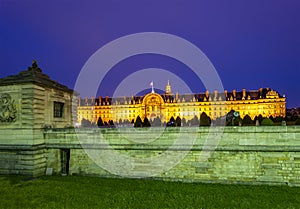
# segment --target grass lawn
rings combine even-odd
[[[69,176],[65,177],[57,176],[47,176],[36,179],[29,179],[23,176],[0,176],[0,208],[136,208],[140,209],[147,208],[157,208],[161,209],[166,208],[257,208],[282,208],[286,209],[291,208],[300,208],[300,188],[284,186],[266,186],[230,185],[193,183],[167,182],[151,180],[115,179],[106,179],[95,177],[91,177]]]

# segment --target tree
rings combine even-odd
[[[99,117],[97,123],[98,127],[104,126],[104,125],[103,121],[101,117]]]
[[[160,118],[159,117],[155,117],[157,118],[154,118],[152,125],[155,127],[160,127],[162,123]]]
[[[240,116],[236,117],[235,117],[233,121],[233,125],[236,126],[238,126],[242,124],[242,120]]]
[[[197,116],[195,115],[193,119],[191,121],[191,125],[194,126],[199,126],[199,120]]]
[[[180,127],[181,127],[181,118],[178,116],[177,115],[175,122],[175,126]]]
[[[182,125],[185,126],[186,126],[186,119],[184,117],[182,120]]]
[[[217,118],[213,121],[213,124],[217,126],[221,126],[226,125],[226,116],[222,116]]]
[[[211,120],[209,116],[204,112],[202,112],[202,114],[200,116],[200,126],[210,126],[211,122]]]
[[[234,117],[234,113],[235,111],[234,110],[230,110],[226,115],[226,126],[232,126],[233,124]]]
[[[300,118],[298,118],[295,123],[295,125],[300,125]]]
[[[258,115],[257,120],[258,118],[260,125],[261,123],[264,118],[260,113],[259,116]]]
[[[90,121],[83,118],[81,122],[81,126],[84,127],[91,127],[92,125]]]
[[[126,118],[123,122],[123,124],[130,124],[130,121],[127,119]]]
[[[261,125],[264,126],[270,126],[274,125],[274,123],[271,119],[267,118],[266,118],[262,120]]]
[[[123,123],[121,117],[119,120],[119,124],[121,125]]]
[[[253,121],[249,115],[247,115],[249,114],[245,115],[242,121],[242,124],[245,125],[253,125]]]
[[[141,116],[137,116],[136,120],[134,124],[134,127],[142,127],[142,121],[140,117]]]
[[[151,125],[147,117],[145,117],[143,123],[142,122],[143,127],[150,127]]]
[[[175,120],[173,116],[172,116],[167,124],[167,126],[175,126]]]
[[[109,120],[109,125],[114,126],[114,124],[113,120]]]
[[[280,123],[285,119],[281,116],[277,116],[274,118],[274,122]]]
[[[297,121],[298,117],[298,115],[297,114],[293,114],[291,118],[291,121]]]

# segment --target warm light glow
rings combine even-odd
[[[221,93],[216,91],[212,93],[207,92],[200,94],[186,95],[172,94],[170,84],[168,81],[165,94],[161,95],[154,93],[150,93],[141,97],[107,98],[109,97],[94,99],[95,98],[89,99],[87,98],[79,100],[78,111],[78,122],[80,123],[83,118],[90,121],[96,123],[100,116],[104,123],[112,120],[117,123],[126,121],[128,122],[135,121],[139,115],[143,120],[146,116],[150,120],[154,120],[154,118],[159,117],[162,122],[168,122],[172,116],[176,118],[178,115],[181,119],[185,118],[186,121],[193,119],[196,115],[199,119],[202,112],[204,112],[213,120],[226,115],[226,114],[232,110],[239,112],[242,119],[245,115],[248,115],[253,119],[261,114],[264,117],[275,117],[280,116],[285,117],[286,111],[286,98],[280,96],[277,92],[268,88],[248,92],[244,89],[240,93],[235,90],[231,92],[226,91]]]

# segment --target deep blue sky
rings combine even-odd
[[[33,59],[37,59],[40,67],[53,79],[72,88],[81,69],[87,60],[94,52],[107,43],[125,35],[141,32],[162,32],[177,35],[191,42],[201,49],[214,65],[223,83],[224,88],[230,91],[234,89],[257,89],[261,87],[270,87],[287,96],[287,107],[300,106],[300,0],[253,0],[245,1],[241,0],[179,1],[174,0],[166,1],[150,0],[120,1],[66,1],[56,0],[52,1],[30,0],[0,0],[0,25],[1,29],[0,40],[0,77],[16,74],[30,65]],[[118,67],[128,69],[128,73],[138,69],[133,68],[138,65],[146,68],[163,66],[167,68],[173,68],[185,75],[184,68],[175,63],[165,66],[166,61],[159,57],[154,59],[141,56],[130,60],[126,60]],[[115,84],[124,78],[122,73],[112,70],[108,81],[102,85],[101,94],[111,94]],[[204,91],[203,85],[195,83],[191,75],[187,74],[192,84],[194,91]],[[153,60],[153,64],[148,60]]]

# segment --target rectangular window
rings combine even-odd
[[[54,117],[58,118],[62,118],[63,117],[63,113],[64,103],[58,102],[54,102]]]

